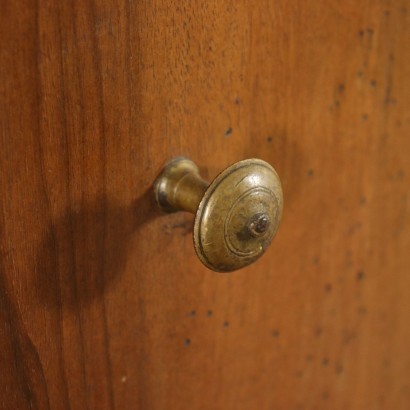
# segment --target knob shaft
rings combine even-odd
[[[210,269],[220,272],[230,272],[249,265],[263,254],[277,232],[281,220],[283,205],[283,198],[280,180],[272,166],[260,159],[249,159],[237,162],[224,170],[209,184],[201,178],[197,165],[188,158],[176,158],[166,165],[154,185],[156,200],[160,208],[166,212],[187,211],[196,214],[194,226],[194,245],[199,259]]]

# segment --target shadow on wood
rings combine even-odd
[[[159,215],[150,189],[137,199],[131,207],[124,207],[118,206],[112,201],[102,198],[97,198],[93,203],[85,203],[80,209],[70,212],[51,224],[47,229],[37,253],[35,282],[36,292],[42,303],[54,308],[67,307],[71,309],[86,305],[96,298],[100,298],[108,287],[114,286],[125,266],[130,239],[145,224]]]

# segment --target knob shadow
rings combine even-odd
[[[79,210],[71,211],[49,224],[37,252],[34,281],[34,286],[41,303],[53,308],[66,307],[71,309],[86,305],[94,299],[102,296],[107,288],[114,286],[124,269],[131,237],[146,224],[161,214],[155,206],[151,188],[142,195],[129,207],[119,206],[109,199],[99,198],[92,202],[84,203]]]

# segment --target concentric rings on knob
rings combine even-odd
[[[222,272],[232,271],[243,267],[253,262],[261,256],[269,245],[276,233],[281,219],[283,204],[283,196],[279,178],[275,170],[267,162],[257,159],[248,159],[234,164],[218,175],[208,188],[197,210],[194,229],[194,241],[196,252],[203,263],[211,269]]]

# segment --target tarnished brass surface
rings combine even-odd
[[[196,213],[199,204],[209,184],[201,178],[199,174],[199,170],[197,166],[194,162],[186,158],[180,157],[172,160],[165,166],[161,174],[155,182],[154,187],[156,200],[160,208],[166,212],[185,211]]]
[[[283,206],[283,198],[280,180],[275,170],[267,163],[259,159],[248,159],[235,163],[219,174],[209,186],[200,176],[197,164],[186,158],[176,158],[166,165],[163,171],[156,181],[154,186],[157,203],[163,211],[172,212],[181,210],[196,213],[194,228],[194,244],[199,259],[209,268],[215,271],[224,272],[234,271],[250,264],[263,254],[275,235],[280,223]]]

